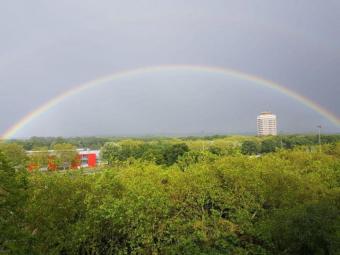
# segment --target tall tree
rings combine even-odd
[[[9,164],[15,168],[21,168],[25,167],[28,159],[26,152],[21,145],[19,145],[15,143],[0,143],[0,150],[1,150],[8,161]]]
[[[9,161],[7,161],[4,154],[0,151],[0,230],[0,253],[4,252],[4,254],[27,254],[24,248],[25,244],[28,239],[28,234],[25,229],[23,219],[25,216],[24,211],[24,207],[27,197],[27,180],[26,176],[27,172],[24,170],[16,170]]]
[[[101,157],[105,162],[106,160],[109,165],[112,165],[117,161],[120,159],[121,150],[122,150],[121,146],[114,142],[107,142],[109,143],[105,143],[103,147],[101,149]]]

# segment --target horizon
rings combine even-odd
[[[325,133],[340,133],[339,69],[340,49],[340,32],[339,28],[340,4],[333,2],[325,3],[314,0],[275,2],[266,3],[258,0],[232,1],[183,1],[134,3],[122,1],[95,3],[97,2],[76,0],[72,3],[65,1],[42,3],[35,1],[19,5],[15,2],[3,3],[0,10],[0,27],[3,31],[0,43],[0,134],[6,137],[107,135],[196,134],[202,131],[210,133],[248,133],[255,132],[254,118],[262,111],[273,111],[278,117],[279,129],[286,133],[314,132],[316,125],[322,125]]]
[[[35,138],[50,139],[48,138],[55,139],[60,138],[64,139],[83,138],[91,138],[124,139],[146,139],[151,138],[149,139],[176,138],[180,138],[178,139],[185,138],[183,139],[190,138],[198,138],[215,137],[213,136],[222,137],[234,137],[241,136],[248,137],[246,136],[265,137],[269,137],[267,138],[278,136],[276,137],[285,136],[303,136],[305,135],[310,136],[314,136],[312,135],[318,136],[318,130],[313,131],[300,133],[282,133],[282,132],[275,135],[259,136],[256,132],[250,133],[202,133],[180,134],[135,134],[123,135],[125,134],[117,135],[96,135],[74,136],[39,136],[21,137],[6,139],[0,139],[0,141],[10,141],[23,140],[27,140]],[[321,135],[340,135],[340,132],[322,132]]]

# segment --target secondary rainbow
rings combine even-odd
[[[162,65],[158,66],[154,66],[138,68],[130,70],[126,70],[118,72],[78,85],[67,91],[53,98],[33,111],[29,113],[11,127],[2,135],[1,139],[10,139],[20,130],[25,127],[25,125],[32,121],[39,116],[60,103],[65,99],[83,91],[103,84],[123,78],[137,76],[142,74],[166,71],[175,71],[184,70],[198,72],[204,72],[224,75],[251,82],[251,83],[266,87],[275,90],[288,96],[291,98],[296,100],[317,112],[333,123],[338,127],[340,126],[340,119],[334,114],[311,100],[284,86],[272,81],[250,74],[245,73],[237,70],[221,67],[190,65]]]

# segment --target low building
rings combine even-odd
[[[96,167],[99,163],[99,159],[100,151],[98,150],[81,149],[77,149],[76,152],[77,152],[74,160],[66,166],[58,165],[58,157],[56,151],[52,150],[44,151],[27,151],[28,156],[32,159],[28,166],[28,171],[39,170],[47,170],[54,171],[59,169],[72,168],[70,169],[88,168],[92,168]],[[62,153],[66,151],[62,151]]]
[[[99,161],[99,157],[100,151],[98,150],[90,150],[78,149],[79,161],[79,165],[78,167],[86,168],[87,167],[95,167],[98,165]]]

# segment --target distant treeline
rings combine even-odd
[[[263,139],[254,139],[248,140],[243,142],[241,149],[242,154],[249,154],[247,155],[256,154],[273,152],[279,149],[292,149],[297,146],[313,146],[319,144],[319,137],[316,135],[287,135],[283,136],[277,136],[267,137]],[[321,135],[320,140],[321,144],[331,144],[340,141],[340,135]]]
[[[33,150],[37,148],[45,147],[49,149],[52,149],[55,144],[65,144],[63,143],[71,144],[77,147],[78,148],[85,148],[98,149],[103,146],[106,142],[116,140],[120,140],[118,139],[111,138],[91,137],[74,137],[70,138],[58,137],[32,137],[28,139],[14,139],[9,142],[14,143],[21,145],[26,150]]]
[[[289,149],[301,145],[313,145],[318,144],[318,136],[315,134],[299,134],[297,135],[281,135],[273,137],[240,136],[215,135],[199,137],[201,136],[192,136],[176,138],[162,137],[137,137],[133,138],[121,137],[73,137],[69,138],[59,137],[32,137],[28,139],[15,139],[8,141],[11,143],[15,143],[21,145],[26,150],[32,150],[35,148],[45,147],[51,149],[56,144],[62,144],[66,143],[71,144],[78,148],[100,149],[106,142],[117,142],[125,140],[141,141],[148,142],[157,141],[172,142],[177,140],[187,143],[190,148],[190,142],[205,141],[211,141],[218,140],[241,142],[248,141],[252,141],[260,145],[263,141],[270,140],[276,148],[280,147]],[[334,143],[340,141],[340,134],[330,134],[320,136],[322,143]]]
[[[334,145],[340,141],[340,135],[321,135],[321,148],[317,135],[287,135],[283,136],[270,136],[266,137],[248,136],[220,136],[198,137],[174,138],[154,138],[150,137],[144,138],[131,138],[133,139],[119,138],[79,137],[72,138],[50,137],[45,138],[35,137],[25,140],[13,140],[6,143],[0,143],[0,149],[8,158],[27,159],[28,169],[52,169],[51,164],[51,157],[47,150],[54,150],[55,154],[53,158],[53,167],[59,169],[68,169],[72,165],[77,165],[77,156],[76,148],[83,148],[100,149],[101,162],[110,166],[123,164],[131,160],[137,160],[147,162],[151,162],[157,165],[171,166],[177,163],[181,169],[185,169],[189,165],[202,159],[213,160],[222,156],[251,155],[257,155],[276,152],[276,151],[301,147],[308,151],[320,151],[326,145]],[[34,150],[40,152],[28,155],[27,156],[25,150]]]
[[[165,140],[169,138],[163,137],[116,137],[69,137],[70,138],[62,137],[37,137],[36,136],[26,139],[13,139],[8,141],[9,143],[13,143],[21,145],[26,150],[33,150],[34,148],[38,148],[45,147],[51,150],[55,144],[71,144],[78,148],[87,148],[95,150],[100,148],[107,142],[116,142],[124,140],[138,140],[142,141],[161,140]]]

